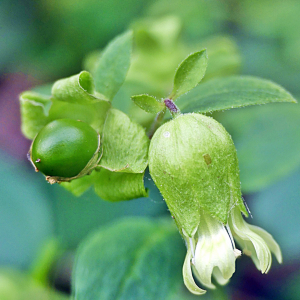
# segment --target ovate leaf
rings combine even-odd
[[[120,300],[163,300],[174,299],[173,296],[185,289],[183,285],[182,274],[182,266],[186,250],[182,241],[176,229],[171,223],[161,221],[138,218],[132,218],[120,221],[110,226],[108,226],[96,232],[83,242],[78,251],[73,273],[73,292],[75,300],[94,300],[98,299],[105,300],[117,299]]]
[[[93,75],[94,75],[96,91],[104,95],[107,99],[112,100],[124,81],[128,70],[130,65],[130,61],[132,49],[132,41],[133,35],[131,31],[129,31],[119,36],[112,41],[105,49],[96,65]]]
[[[131,98],[135,104],[145,111],[151,113],[158,113],[164,109],[165,107],[165,105],[154,97],[149,95],[143,94],[141,95],[136,95],[131,97]]]
[[[275,102],[290,102],[295,103],[297,102],[290,93],[280,86],[271,81],[250,76],[232,76],[230,77],[213,79],[200,85],[187,94],[178,99],[177,104],[182,112],[197,112],[204,113],[229,109],[253,105],[257,105]]]
[[[49,111],[51,107],[52,103],[50,97],[40,94],[33,92],[29,91],[21,94],[20,96],[21,118],[22,123],[21,126],[22,133],[29,139],[33,139],[40,129],[46,125],[48,121]]]
[[[54,98],[60,101],[63,101],[71,103],[82,104],[87,104],[94,103],[98,100],[94,93],[95,89],[93,79],[90,73],[86,71],[83,71],[78,74],[70,77],[59,80],[55,82],[52,88],[52,94]]]
[[[103,130],[102,147],[104,153],[100,162],[100,166],[112,171],[122,171],[132,173],[143,173],[147,166],[148,162],[148,155],[149,139],[146,135],[145,131],[142,126],[130,120],[128,116],[122,112],[116,109],[110,109],[107,115]]]
[[[141,173],[136,174],[119,172],[112,172],[108,170],[102,168],[96,175],[95,186],[95,191],[102,199],[107,200],[112,202],[125,200],[129,200],[149,196],[144,186],[143,178],[145,174]]]
[[[175,99],[191,90],[200,83],[206,71],[207,65],[207,56],[206,49],[194,53],[188,56],[179,66],[176,72],[174,80],[174,84],[173,89],[169,97],[170,98]]]

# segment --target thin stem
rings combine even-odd
[[[163,109],[162,111],[157,114],[147,134],[150,139],[151,139],[155,132],[162,123],[164,118],[165,112],[166,114],[166,109]]]
[[[147,134],[150,139],[151,139],[155,132],[162,123],[166,112],[166,109],[163,109],[162,111],[157,114]],[[164,102],[165,106],[170,112],[173,118],[174,118],[181,114],[181,112],[180,110],[173,101],[172,99],[165,99]]]

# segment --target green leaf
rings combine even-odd
[[[84,241],[78,251],[73,273],[73,292],[75,300],[93,300],[97,299],[106,300],[114,299],[117,300],[141,300],[173,300],[173,296],[185,289],[183,285],[182,274],[182,266],[186,250],[182,241],[174,226],[168,222],[138,218],[130,218],[118,222],[112,225],[98,231]]]
[[[73,119],[76,120],[80,120],[89,124],[96,130],[100,133],[102,131],[106,116],[107,113],[111,106],[110,102],[102,100],[95,103],[87,104],[81,104],[71,103],[60,101],[53,99],[53,104],[50,111],[50,121],[63,118]]]
[[[55,99],[66,102],[80,104],[85,104],[94,103],[100,100],[105,101],[102,99],[98,99],[94,93],[95,89],[93,79],[90,73],[86,71],[83,71],[78,74],[70,77],[59,80],[55,82],[52,88],[52,94]]]
[[[104,95],[107,99],[112,100],[124,81],[128,70],[130,65],[130,61],[132,49],[132,43],[133,35],[130,30],[114,39],[105,49],[96,65],[93,76],[94,75],[96,91]]]
[[[102,100],[94,103],[86,104],[71,103],[54,99],[50,100],[50,96],[47,96],[30,91],[22,93],[20,96],[21,116],[21,128],[23,133],[28,139],[33,139],[40,130],[47,124],[52,121],[57,119],[66,118],[83,121],[91,125],[96,131],[101,132],[103,127],[107,112],[111,106],[110,102]]]
[[[190,112],[197,112],[204,113],[229,109],[233,108],[277,102],[290,102],[295,103],[297,102],[290,93],[280,86],[268,80],[249,76],[232,76],[230,77],[213,79],[200,85],[188,94],[181,97],[177,102],[177,104],[183,113]]]
[[[135,104],[145,111],[149,113],[156,113],[156,114],[163,110],[165,107],[165,105],[154,97],[149,95],[143,94],[141,95],[136,95],[131,97],[131,98]]]
[[[174,84],[173,89],[169,97],[173,99],[173,100],[195,88],[200,82],[204,76],[207,66],[207,56],[206,49],[194,53],[188,56],[179,66],[176,72],[174,79]]]
[[[21,119],[22,120],[21,127],[22,132],[28,139],[33,139],[40,129],[45,126],[48,122],[49,111],[52,104],[50,98],[44,95],[29,91],[20,94]]]
[[[299,150],[300,146],[300,106],[287,104],[272,104],[267,106],[251,107],[239,110],[233,110],[218,114],[217,118],[231,134],[236,145],[241,174],[241,184],[243,192],[250,193],[258,191],[277,181],[291,172],[300,166],[300,154]]]
[[[132,173],[143,173],[147,167],[148,161],[148,155],[149,139],[146,135],[145,131],[142,126],[130,120],[128,116],[122,112],[116,109],[110,109],[107,115],[103,130],[102,147],[104,153],[100,162],[100,166],[114,172],[121,171]]]
[[[82,196],[77,197],[63,188],[59,185],[48,186],[44,179],[40,178],[42,182],[51,190],[51,197],[50,201],[53,206],[55,218],[55,230],[62,245],[67,249],[76,249],[78,245],[89,234],[93,231],[106,224],[110,224],[115,220],[129,216],[140,216],[155,217],[166,214],[167,210],[165,203],[155,185],[151,179],[149,174],[145,174],[145,185],[149,190],[149,197],[136,199],[129,201],[110,202],[102,200],[95,192],[93,188],[88,189]],[[21,247],[23,240],[17,239],[19,252],[17,257],[24,259],[20,253],[27,250]],[[36,253],[36,245],[32,246],[31,243],[32,253]],[[14,211],[12,205],[10,217],[12,219]],[[7,243],[7,249],[8,253],[12,254],[9,247],[9,243]],[[7,239],[11,238],[10,232],[7,232]],[[29,235],[25,232],[26,238],[30,244],[30,239],[26,237]],[[5,228],[3,228],[2,237],[4,233]],[[24,231],[28,230],[28,228],[24,228]],[[30,218],[36,217],[36,214]],[[32,175],[42,177],[35,174]],[[0,214],[3,220],[3,215]]]
[[[147,197],[148,194],[144,186],[143,180],[144,174],[142,173],[135,174],[129,173],[112,172],[108,170],[102,168],[96,175],[95,184],[95,191],[102,199],[113,202],[119,201],[126,200],[136,199],[142,197]]]
[[[61,182],[60,185],[63,186],[66,190],[70,191],[73,195],[78,196],[76,197],[80,196],[94,184],[96,172],[94,171],[89,175],[87,175],[83,177],[73,180],[69,182]]]

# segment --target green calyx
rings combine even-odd
[[[149,168],[151,176],[162,194],[182,234],[192,237],[200,222],[200,208],[223,223],[227,223],[229,212],[236,204],[247,215],[241,196],[238,161],[235,147],[230,136],[221,124],[209,117],[193,113],[179,116],[160,127],[155,133],[151,141],[149,152]]]
[[[59,119],[47,124],[44,128],[42,128],[33,141],[29,152],[31,162],[35,168],[36,171],[40,171],[46,176],[46,180],[52,183],[67,181],[81,177],[90,173],[98,164],[100,157],[100,135],[90,126],[84,122],[68,119]]]

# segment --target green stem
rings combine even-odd
[[[150,139],[151,139],[155,132],[162,123],[164,118],[165,112],[166,114],[166,109],[163,109],[162,111],[157,114],[147,134]]]

